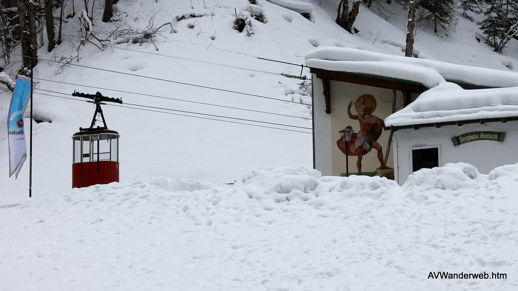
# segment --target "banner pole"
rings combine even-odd
[[[31,71],[31,76],[30,105],[30,144],[29,163],[29,198],[33,197],[32,196],[32,153],[33,133],[33,58],[31,55],[31,60],[30,64],[31,68],[30,73]]]

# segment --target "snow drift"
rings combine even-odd
[[[153,178],[124,185],[112,184],[71,191],[45,201],[34,200],[26,203],[0,205],[0,220],[10,222],[0,226],[0,283],[1,290],[245,290],[513,290],[518,282],[514,275],[518,270],[517,198],[515,189],[518,185],[518,164],[500,167],[485,176],[469,164],[449,164],[442,168],[424,169],[411,175],[402,187],[387,179],[356,176],[345,178],[320,176],[319,172],[305,168],[277,168],[252,171],[234,185],[223,185],[183,179]],[[438,271],[461,272],[497,272],[509,274],[507,280],[428,280],[429,273]]]

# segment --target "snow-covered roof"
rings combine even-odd
[[[492,69],[453,64],[432,60],[390,55],[367,51],[349,48],[326,47],[317,49],[306,56],[306,65],[312,68],[354,73],[360,73],[413,81],[422,78],[420,83],[430,88],[439,84],[440,78],[435,74],[430,71],[434,71],[448,81],[460,84],[468,84],[474,87],[485,87],[489,88],[508,87],[518,87],[518,73],[508,72]],[[423,69],[430,69],[426,74]],[[365,68],[361,69],[358,68],[365,65]],[[412,76],[415,74],[419,76]]]
[[[518,117],[518,87],[490,89],[465,90],[453,83],[444,83],[421,94],[413,103],[386,118],[385,123],[388,127],[392,126],[397,127],[462,121],[501,118]]]
[[[391,61],[382,61],[378,62],[368,61],[334,61],[315,59],[307,60],[306,62],[309,67],[322,69],[332,71],[339,71],[351,73],[357,73],[367,75],[378,76],[412,82],[420,84],[427,88],[432,88],[446,81],[437,71],[424,67],[416,65],[399,63]]]

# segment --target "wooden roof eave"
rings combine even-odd
[[[310,72],[317,75],[318,78],[352,83],[370,86],[403,91],[408,91],[420,94],[428,89],[425,85],[420,83],[402,79],[379,76],[370,74],[356,73],[333,71],[315,68],[310,68]]]
[[[439,122],[419,124],[413,124],[396,126],[392,125],[393,126],[385,126],[385,130],[390,130],[395,131],[403,129],[412,129],[416,130],[421,128],[430,127],[441,128],[439,127],[453,125],[461,126],[465,124],[482,124],[494,122],[498,122],[505,123],[509,121],[518,121],[518,116],[507,117],[485,118],[479,119],[463,120],[455,121]]]

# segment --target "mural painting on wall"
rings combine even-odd
[[[384,128],[384,120],[373,114],[377,106],[377,102],[374,96],[369,94],[365,94],[358,97],[355,102],[351,101],[348,105],[347,112],[348,117],[352,120],[358,120],[360,129],[359,132],[353,132],[350,141],[347,143],[341,138],[337,140],[337,145],[341,152],[350,156],[356,156],[357,158],[356,166],[359,174],[362,174],[362,158],[373,150],[375,150],[380,164],[379,169],[390,169],[386,164],[384,160],[382,147],[378,142]],[[356,114],[351,113],[351,109],[354,104]],[[346,129],[352,130],[352,126],[347,124]]]

